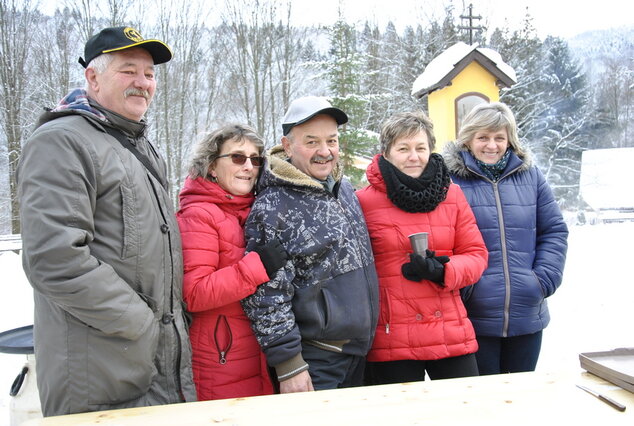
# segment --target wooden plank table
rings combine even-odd
[[[543,425],[562,424],[610,426],[615,425],[634,425],[634,395],[591,374],[579,370],[558,374],[535,373],[523,373],[387,385],[291,394],[221,400],[87,413],[33,420],[23,424],[30,426],[116,425],[120,426],[203,425],[250,425],[263,424],[286,425],[413,425],[418,424],[447,426],[452,425]],[[627,406],[626,411],[620,412],[593,396],[576,387],[581,384],[608,396]]]

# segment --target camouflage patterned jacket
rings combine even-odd
[[[368,233],[361,209],[351,184],[343,178],[341,168],[337,166],[333,172],[336,184],[332,193],[324,189],[322,185],[290,164],[281,146],[276,146],[267,155],[267,165],[258,184],[258,194],[246,224],[247,251],[277,237],[289,254],[289,260],[268,283],[259,286],[257,292],[243,301],[244,310],[252,322],[254,331],[270,365],[276,367],[279,380],[285,380],[308,368],[301,355],[301,341],[324,349],[354,355],[365,356],[371,345],[378,316],[378,283]]]

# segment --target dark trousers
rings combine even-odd
[[[361,386],[363,385],[363,376],[365,364],[365,358],[360,356],[351,355],[324,350],[310,345],[302,344],[302,356],[309,366],[309,371],[314,389],[319,390],[343,388]]]
[[[447,358],[436,360],[405,360],[381,362],[366,362],[366,378],[365,383],[369,385],[387,384],[417,381],[424,381],[426,371],[431,380],[474,376],[478,375],[477,365],[474,354]]]
[[[532,334],[509,337],[476,336],[479,345],[479,349],[476,353],[476,357],[480,374],[484,375],[534,371],[536,366],[541,348],[542,336],[542,331]]]

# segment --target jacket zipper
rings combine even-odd
[[[468,170],[492,184],[495,198],[497,214],[499,219],[500,242],[501,246],[503,271],[504,275],[505,295],[503,315],[503,322],[502,337],[508,337],[508,332],[510,321],[510,310],[511,288],[506,240],[505,227],[501,200],[499,192],[499,182],[516,172],[522,165],[518,165],[515,169],[511,170],[502,176],[495,182],[489,179],[477,171],[467,166]]]
[[[161,232],[167,233],[170,265],[170,277],[169,300],[169,312],[163,314],[162,322],[165,324],[171,323],[174,329],[178,346],[176,355],[175,372],[177,391],[181,396],[184,401],[184,396],[182,391],[181,372],[181,367],[182,337],[178,330],[174,317],[174,261],[172,253],[172,242],[171,235],[172,229],[169,227],[165,213],[162,206],[161,200],[150,175],[146,173],[155,197],[163,222],[161,226]],[[169,317],[170,321],[166,321]]]
[[[374,308],[375,304],[372,295],[372,290],[370,287],[370,281],[367,270],[367,265],[363,265],[363,259],[364,257],[361,252],[361,248],[359,243],[355,244],[355,249],[365,277],[366,284],[366,288],[370,297],[371,302],[370,304],[371,318],[374,317]],[[350,220],[346,214],[339,197],[339,189],[341,184],[341,180],[336,183],[332,193],[325,191],[326,192],[335,199],[343,217],[345,218],[351,230],[357,235],[355,227],[350,222]],[[370,248],[370,254],[373,264],[374,262],[374,256],[371,247],[371,241],[368,233],[367,238]],[[386,333],[389,334],[389,324],[386,324]],[[372,329],[371,333],[372,335],[376,332]],[[361,211],[361,207],[358,203],[357,205]],[[356,198],[356,196],[353,192],[352,196]],[[360,238],[356,238],[356,241],[360,241]],[[378,303],[376,303],[377,307]]]
[[[391,311],[391,302],[388,293],[387,289],[383,288],[382,293],[384,297],[384,303],[386,307],[385,329],[385,334],[390,334]]]
[[[222,366],[227,363],[227,357],[232,345],[232,333],[227,319],[225,315],[220,315],[216,323],[214,331],[214,342],[219,355],[219,362]],[[222,324],[227,336],[227,343],[221,346],[220,341],[219,330],[221,323]]]
[[[508,254],[506,244],[506,240],[504,218],[502,212],[501,201],[499,193],[498,182],[493,182],[493,188],[496,202],[496,206],[499,223],[500,238],[502,258],[502,262],[504,277],[505,294],[503,316],[503,324],[502,337],[508,337],[510,310],[511,289],[510,278],[508,263]]]

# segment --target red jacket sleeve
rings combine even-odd
[[[209,212],[201,208],[191,207],[178,213],[178,221],[182,239],[184,271],[183,296],[189,311],[195,312],[217,308],[240,300],[254,293],[258,285],[269,280],[264,267],[257,253],[252,252],[244,256],[244,247],[235,247],[232,252],[227,253],[220,251],[219,236],[220,226],[227,226],[226,220],[223,224],[218,223],[218,218]],[[221,256],[230,256],[235,258],[235,262],[227,262],[225,258],[223,264],[232,263],[221,268]],[[223,229],[223,232],[243,232],[242,228],[236,225],[234,230]]]

